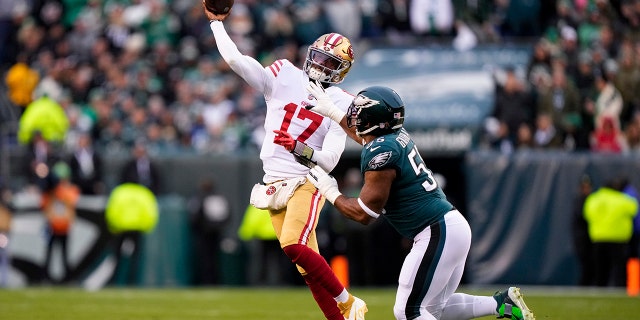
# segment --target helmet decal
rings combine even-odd
[[[354,106],[358,108],[367,108],[380,104],[380,101],[376,100],[374,100],[364,95],[360,94],[356,96],[356,97],[353,101]]]
[[[342,41],[343,37],[344,36],[335,33],[331,33],[325,38],[324,43],[324,47],[323,47],[325,51],[331,51]]]

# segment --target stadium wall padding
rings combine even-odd
[[[571,241],[571,214],[581,175],[588,174],[591,178],[595,189],[614,176],[626,175],[636,186],[640,186],[640,156],[597,155],[588,153],[520,152],[508,155],[487,151],[466,152],[459,165],[448,167],[435,165],[448,180],[447,190],[456,184],[464,184],[464,194],[461,209],[470,222],[473,233],[472,244],[463,281],[472,284],[505,284],[576,285],[578,278],[578,268]],[[139,284],[143,286],[191,286],[193,277],[190,257],[193,253],[188,219],[187,202],[197,191],[199,182],[205,178],[214,179],[218,193],[228,198],[231,206],[231,221],[226,229],[220,257],[220,285],[247,285],[246,266],[252,262],[244,244],[237,240],[236,232],[245,210],[252,185],[260,180],[263,174],[258,155],[223,156],[177,155],[169,157],[155,157],[162,174],[162,194],[158,195],[160,207],[160,218],[156,229],[145,237]],[[33,227],[33,221],[42,221],[42,215],[32,209],[16,212],[14,229],[11,235],[14,247],[13,269],[28,269],[19,266],[34,266],[35,271],[42,261],[42,250],[33,250],[35,241],[41,249],[43,240],[39,233],[40,227]],[[104,236],[94,234],[105,230],[99,217],[102,213],[93,205],[91,210],[81,210],[80,217],[83,221],[71,235],[72,248],[78,247],[76,241],[87,242],[105,241]],[[88,270],[75,270],[80,278],[98,265],[101,253],[82,247],[71,253],[72,263]],[[111,188],[117,184],[118,174],[124,159],[117,157],[105,157],[106,184]],[[358,153],[345,153],[334,173],[337,177],[347,169],[358,163]],[[80,256],[87,252],[95,259],[90,261]],[[423,155],[428,166],[430,162],[428,155]],[[369,264],[361,268],[375,268]]]
[[[467,185],[467,215],[473,231],[473,239],[466,272],[466,277],[469,282],[477,284],[497,284],[575,285],[578,280],[579,270],[573,248],[571,222],[574,200],[577,196],[579,181],[584,174],[590,175],[595,190],[610,178],[625,176],[636,186],[640,186],[640,156],[581,153],[525,152],[508,155],[491,152],[471,152],[466,155],[465,166]]]

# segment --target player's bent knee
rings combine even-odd
[[[396,320],[402,320],[406,319],[405,310],[404,306],[400,307],[400,306],[395,305],[393,309],[394,315]]]
[[[303,252],[307,247],[303,245],[299,244],[292,244],[294,245],[289,245],[282,248],[284,252],[289,258],[292,262],[297,264],[298,261],[300,257]]]

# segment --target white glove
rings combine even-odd
[[[313,95],[317,102],[315,106],[310,106],[306,108],[309,109],[324,116],[329,118],[338,123],[343,119],[346,113],[338,108],[331,100],[329,96],[325,91],[321,84],[320,84],[315,81],[310,81],[306,89],[309,93]]]
[[[339,191],[337,182],[335,178],[331,176],[319,166],[315,165],[309,172],[307,175],[307,179],[313,183],[320,192],[327,200],[333,204],[337,197],[341,195],[341,192]]]

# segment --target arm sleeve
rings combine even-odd
[[[346,139],[346,134],[339,124],[332,121],[331,122],[329,130],[323,142],[322,150],[315,150],[311,159],[327,172],[331,172],[336,166],[345,147]]]
[[[248,83],[252,87],[266,96],[270,94],[271,89],[270,72],[261,65],[258,61],[251,57],[242,54],[226,32],[222,21],[211,21],[210,27],[214,35],[218,49],[222,57],[229,65],[231,69]]]

